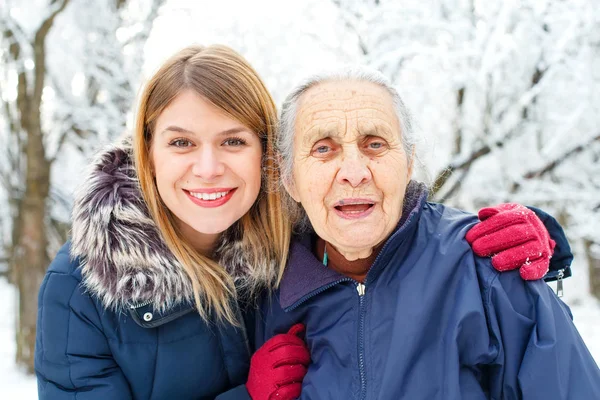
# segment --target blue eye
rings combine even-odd
[[[365,147],[365,150],[368,151],[372,152],[375,154],[379,154],[381,153],[388,148],[388,144],[386,140],[379,137],[371,137],[364,143]]]
[[[169,142],[169,146],[171,146],[179,148],[185,148],[190,147],[194,144],[192,142],[187,139],[183,138],[178,138]]]
[[[315,151],[318,153],[323,154],[329,151],[330,149],[330,147],[328,146],[319,146]]]
[[[223,144],[227,146],[232,146],[237,147],[246,145],[247,143],[246,141],[240,138],[234,137],[233,138],[229,138],[224,141]]]

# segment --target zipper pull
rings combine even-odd
[[[556,292],[558,297],[563,297],[563,280],[562,282],[564,275],[564,269],[560,269],[559,271],[558,269],[557,282],[557,290]]]
[[[364,296],[366,288],[366,286],[362,283],[358,283],[357,286],[357,291],[359,296]]]

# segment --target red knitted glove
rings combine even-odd
[[[548,271],[550,259],[556,243],[551,239],[544,225],[534,212],[521,205],[512,203],[505,203],[494,207],[484,208],[479,211],[478,215],[481,222],[476,225],[467,233],[466,238],[477,255],[486,257],[492,255],[492,265],[499,271],[505,271],[520,268],[520,276],[526,280],[534,280],[541,279]]]
[[[248,379],[246,386],[252,400],[291,400],[300,397],[302,381],[307,371],[307,367],[310,362],[310,356],[309,351],[303,339],[305,328],[303,324],[299,323],[291,327],[287,334],[277,334],[262,345],[252,356]]]

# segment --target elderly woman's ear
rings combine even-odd
[[[412,177],[412,175],[414,171],[414,167],[416,155],[416,146],[413,146],[412,151],[408,160],[409,165],[408,166],[408,175],[409,181]]]
[[[282,180],[283,185],[286,191],[296,202],[300,203],[300,198],[298,194],[297,190],[292,178],[290,177],[284,177]]]
[[[282,172],[280,177],[280,181],[284,187],[286,191],[294,200],[294,201],[299,202],[299,197],[292,178],[290,173],[283,172],[287,169],[284,166],[284,160],[280,152],[276,152],[276,160],[277,164]]]

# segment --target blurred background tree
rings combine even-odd
[[[16,320],[16,361],[32,373],[37,311],[37,292],[48,265],[59,245],[66,240],[68,229],[68,212],[71,194],[61,190],[61,182],[68,170],[57,171],[55,166],[62,163],[72,170],[79,168],[77,158],[72,159],[73,151],[65,151],[67,146],[83,155],[93,146],[95,141],[114,136],[124,130],[127,114],[133,102],[143,61],[143,49],[161,1],[137,1],[133,0],[93,1],[69,0],[31,1],[27,8],[17,8],[9,0],[3,0],[0,15],[0,53],[2,98],[0,104],[2,115],[0,178],[9,206],[2,213],[3,234],[3,257],[7,268],[4,272],[17,287],[19,295],[19,309]]]

